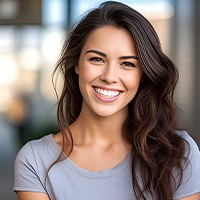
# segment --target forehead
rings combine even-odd
[[[117,28],[113,26],[109,25],[108,25],[96,29],[91,32],[87,38],[87,39],[83,48],[84,49],[95,48],[101,48],[101,50],[106,49],[114,50],[117,49],[122,51],[126,50],[133,53],[136,53],[136,50],[134,40],[130,33],[125,29],[121,28]]]

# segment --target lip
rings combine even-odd
[[[94,88],[99,88],[104,90],[113,91],[117,91],[122,92],[124,91],[116,88],[112,88],[105,86],[91,86]]]
[[[122,90],[112,88],[104,87],[94,86],[93,88],[95,96],[96,96],[96,98],[102,102],[109,103],[116,101],[121,95],[123,92]],[[97,92],[96,88],[97,90],[97,88],[102,90],[106,90],[109,91],[114,92],[116,93],[116,95],[117,96],[113,96],[111,97],[103,95]],[[119,92],[119,93],[118,95],[116,92]]]

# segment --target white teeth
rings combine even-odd
[[[121,93],[118,91],[106,90],[98,88],[95,88],[95,91],[101,95],[107,97],[108,98],[112,98],[117,96]]]

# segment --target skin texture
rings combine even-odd
[[[78,65],[76,67],[76,72],[79,76],[79,82],[80,90],[83,96],[83,101],[81,113],[77,120],[70,126],[70,130],[72,131],[74,142],[73,150],[69,157],[78,165],[92,171],[97,171],[112,168],[124,159],[127,154],[129,147],[122,138],[122,125],[127,115],[127,105],[134,97],[138,89],[141,80],[142,72],[138,60],[134,59],[137,55],[132,37],[130,36],[128,32],[122,29],[117,29],[111,26],[106,26],[92,32],[90,36],[82,50]],[[106,97],[98,94],[93,87],[111,91],[120,91],[119,95],[116,97]],[[126,56],[131,56],[131,58],[121,59]]]
[[[34,192],[17,192],[18,198],[20,200],[39,200],[37,199],[44,200],[50,200],[47,194],[40,193]]]
[[[130,35],[128,32],[122,29],[117,29],[111,26],[105,26],[107,27],[100,28],[92,32],[89,39],[82,50],[78,66],[76,67],[76,71],[79,76],[79,84],[80,90],[84,99],[83,106],[87,106],[95,113],[100,116],[105,117],[120,113],[122,116],[122,122],[124,119],[124,115],[127,111],[126,107],[129,102],[133,99],[137,91],[141,79],[142,71],[140,66],[138,60],[134,58],[137,54],[132,37]],[[112,102],[106,102],[107,98],[106,97],[104,101],[97,97],[102,96],[94,92],[94,87],[96,87],[104,89],[120,91],[121,92],[118,99]],[[130,56],[130,59],[119,59],[126,56]],[[99,95],[97,96],[96,98],[95,94]]]
[[[130,145],[125,142],[122,137],[122,125],[127,116],[127,105],[134,97],[137,92],[140,83],[142,79],[142,71],[139,63],[137,59],[137,54],[133,40],[129,33],[123,29],[118,29],[112,26],[106,26],[97,29],[92,32],[82,50],[78,64],[75,69],[76,73],[79,75],[79,85],[83,98],[83,102],[80,115],[76,121],[72,124],[70,126],[74,143],[73,150],[70,155],[69,158],[79,166],[91,171],[98,171],[114,167],[124,159],[130,149]],[[33,192],[17,192],[19,200],[49,200],[48,196],[45,194]],[[94,88],[100,88],[104,90],[110,90],[115,91],[118,96],[116,97],[112,96],[108,97],[97,93]],[[53,137],[57,143],[62,147],[62,135],[59,133]],[[200,200],[200,194],[196,194],[181,200]]]

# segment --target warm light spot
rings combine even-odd
[[[20,67],[33,71],[37,71],[39,69],[40,65],[40,56],[37,48],[33,47],[27,47],[23,49],[22,49],[19,54],[19,61]]]
[[[61,31],[56,29],[55,30],[50,29],[45,31],[44,32],[42,43],[42,52],[46,60],[51,63],[55,63],[58,59],[60,53],[62,42],[63,37],[62,39]]]
[[[18,69],[15,61],[13,57],[8,55],[4,56],[0,56],[0,85],[8,85],[12,83],[16,80],[18,73]]]

